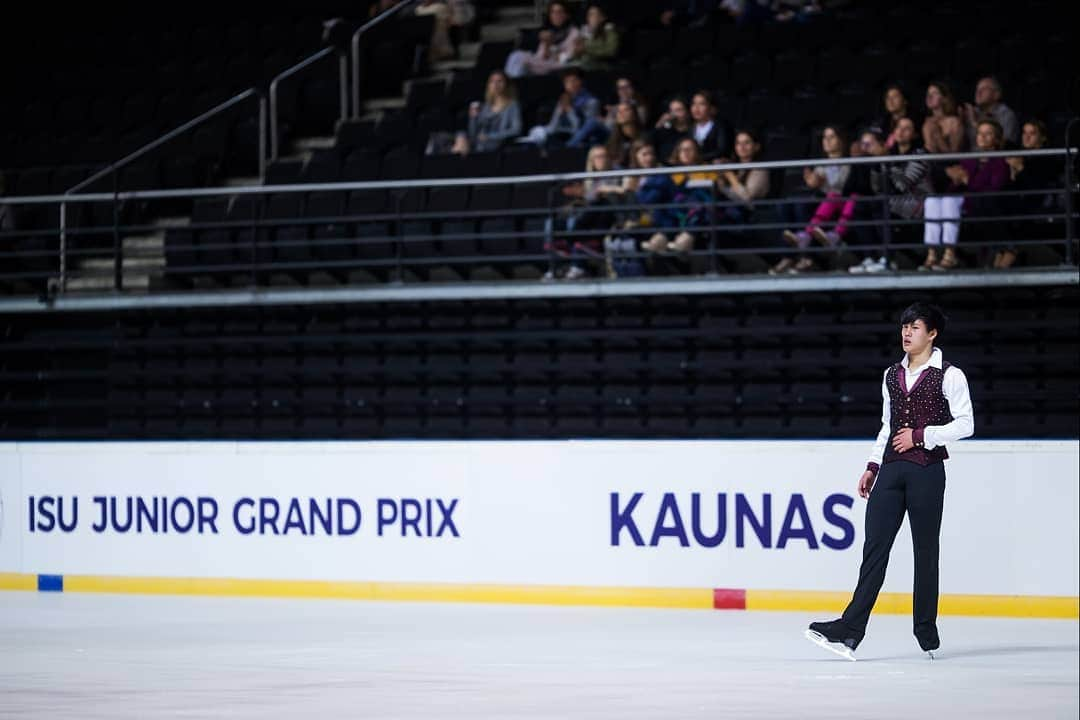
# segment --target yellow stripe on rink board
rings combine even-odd
[[[714,606],[712,589],[601,587],[573,586],[526,586],[380,583],[376,585],[377,599],[391,601],[481,602],[516,604],[574,605],[701,609],[710,609]]]
[[[712,590],[672,588],[622,588],[618,587],[477,585],[424,583],[400,583],[190,578],[118,577],[65,575],[64,592],[75,592],[313,598],[391,601],[460,602],[641,607],[708,609],[712,607]]]
[[[38,591],[38,576],[34,574],[8,573],[0,573],[0,590],[7,591]]]
[[[1047,618],[1080,619],[1080,598],[1063,596],[945,595],[939,597],[939,615]],[[850,592],[763,590],[746,590],[746,610],[827,612],[839,615],[852,597]],[[910,614],[912,610],[912,596],[908,593],[881,593],[874,607],[873,613],[896,614]]]

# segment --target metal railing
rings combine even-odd
[[[204,112],[97,172],[66,190],[59,205],[59,240],[58,275],[59,291],[63,292],[66,287],[67,274],[67,205],[75,199],[76,193],[98,181],[111,176],[113,181],[113,192],[114,214],[118,210],[119,194],[117,172],[177,137],[197,127],[227,110],[257,94],[255,88],[250,88]],[[115,290],[122,290],[122,246],[120,241],[118,222],[114,222],[115,276]],[[265,109],[260,102],[259,176],[265,175]]]
[[[415,0],[406,0],[385,11],[368,22],[360,26],[351,36],[350,45],[352,72],[352,117],[358,120],[361,116],[360,66],[361,62],[360,53],[361,49],[360,40],[362,36],[388,19],[396,15],[405,9],[416,4]]]
[[[334,53],[335,49],[331,47],[326,47],[302,61],[288,68],[274,77],[270,84],[269,92],[270,100],[270,161],[277,160],[279,156],[279,146],[280,140],[279,136],[278,101],[278,89],[282,81],[296,74],[309,67],[318,61]],[[344,120],[347,116],[347,109],[343,104],[340,117]],[[344,73],[344,66],[339,64],[339,73]]]
[[[590,173],[555,173],[524,176],[357,182],[136,191],[0,198],[0,204],[26,207],[88,203],[112,203],[114,221],[110,227],[66,228],[67,235],[113,235],[113,291],[124,288],[116,279],[120,253],[116,238],[157,228],[146,224],[120,225],[117,205],[133,200],[234,198],[209,221],[198,215],[181,231],[191,235],[184,245],[166,237],[164,262],[143,272],[190,283],[200,278],[229,279],[224,285],[256,288],[275,284],[274,275],[303,277],[322,272],[343,286],[354,282],[353,273],[360,272],[388,284],[409,283],[415,274],[430,279],[434,268],[453,268],[463,279],[482,267],[532,266],[537,273],[576,258],[563,256],[555,240],[578,241],[592,251],[579,260],[595,266],[612,259],[603,238],[614,234],[641,240],[656,230],[647,225],[568,229],[558,227],[559,207],[550,188],[541,207],[535,192],[533,205],[451,211],[421,211],[409,205],[410,193],[438,189],[543,184],[551,187],[570,182],[685,172],[720,172],[739,169],[791,170],[824,165],[885,165],[918,161],[939,163],[978,157],[1075,158],[1075,151],[1045,150],[776,161]],[[699,240],[691,251],[666,258],[680,265],[679,274],[717,273],[720,262],[739,266],[738,258],[794,253],[779,241],[781,231],[792,225],[773,216],[774,209],[806,198],[776,198],[754,201],[755,216],[746,222],[727,223],[718,219],[723,210],[739,205],[713,192],[708,202],[707,221],[691,229]],[[1066,266],[1075,267],[1073,222],[1069,183],[1036,191],[980,193],[983,198],[1023,198],[1027,195],[1053,195],[1055,208],[1034,214],[1004,209],[990,217],[962,217],[963,226],[985,227],[1038,220],[1055,233],[1050,237],[964,241],[961,248],[976,249],[1013,245],[1057,247]],[[922,219],[888,217],[888,194],[859,197],[858,202],[870,211],[858,214],[848,227],[875,233],[871,241],[849,242],[840,252],[908,253],[925,247],[919,242],[898,242],[888,233],[924,223]],[[48,248],[8,252],[8,246],[31,238],[56,237],[55,230],[40,228],[0,232],[0,279],[0,283],[48,280],[55,272],[20,269],[18,261],[55,262],[56,252]],[[271,212],[274,198],[314,193],[337,198],[337,210],[314,215],[298,208],[288,213]],[[630,197],[602,209],[621,217],[656,210],[686,209],[686,202],[643,206]],[[349,204],[346,196],[366,191],[387,194],[387,202],[373,209]],[[62,261],[101,256],[101,249],[65,249],[61,243]],[[656,258],[635,246],[619,256],[644,262]],[[837,248],[812,247],[797,251],[821,258],[837,253]],[[1072,178],[1071,162],[1063,162],[1065,177]]]

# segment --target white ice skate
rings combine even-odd
[[[831,643],[824,635],[808,628],[805,632],[805,637],[812,642],[822,648],[841,656],[853,662],[857,660],[852,650],[842,643]]]

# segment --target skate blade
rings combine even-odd
[[[812,642],[820,647],[843,657],[855,663],[856,658],[850,648],[843,646],[838,647],[831,643],[821,634],[808,628],[805,632],[805,637]]]

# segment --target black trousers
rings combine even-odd
[[[909,518],[914,552],[914,582],[913,615],[914,627],[936,624],[939,590],[939,542],[945,485],[944,462],[938,462],[925,467],[905,461],[893,461],[882,466],[868,501],[865,519],[865,540],[858,582],[852,599],[841,619],[850,627],[863,633],[885,577],[889,554],[906,512]]]

